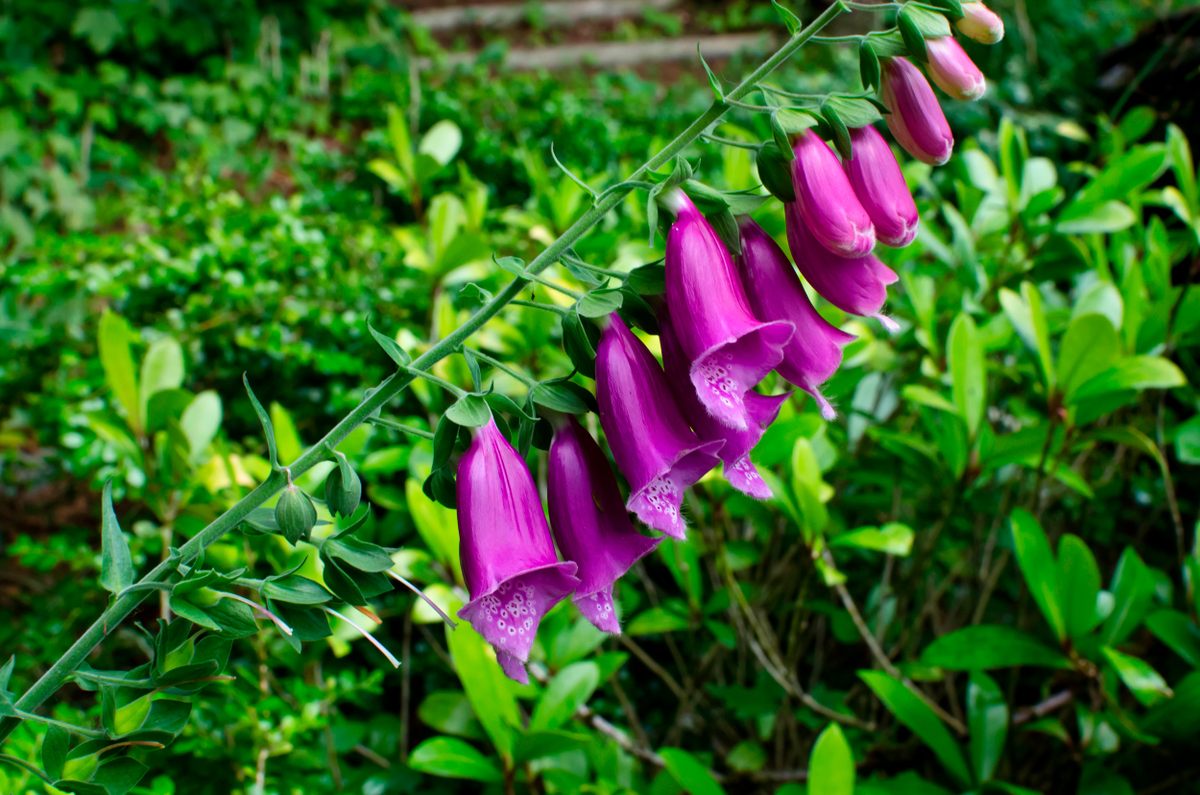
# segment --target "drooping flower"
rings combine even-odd
[[[849,181],[872,221],[879,241],[891,247],[905,247],[916,237],[919,221],[918,212],[899,165],[888,143],[873,126],[851,129],[852,157],[843,163]]]
[[[798,136],[793,148],[795,156],[792,169],[793,184],[798,208],[813,237],[834,254],[846,257],[866,255],[873,250],[877,234],[870,216],[849,182],[837,155],[829,145],[810,129]]]
[[[788,241],[792,256],[801,273],[818,294],[842,310],[855,315],[876,317],[891,332],[898,328],[893,321],[880,313],[887,296],[886,287],[898,280],[898,275],[873,255],[855,258],[843,258],[832,254],[814,239],[801,219],[794,202],[785,205]]]
[[[728,251],[702,214],[682,192],[677,190],[667,200],[677,214],[667,236],[665,271],[667,301],[676,314],[678,339],[690,362],[689,376],[701,403],[719,421],[736,429],[748,429],[750,422],[743,397],[782,360],[782,349],[795,331],[789,323],[761,321],[753,315]]]
[[[578,585],[573,600],[583,615],[600,630],[615,634],[621,633],[613,602],[613,585],[635,562],[654,549],[662,539],[644,536],[635,529],[627,514],[612,470],[602,451],[589,434],[571,416],[553,419],[555,430],[549,453],[548,482],[548,507],[554,536],[564,557],[577,565]]]
[[[750,301],[759,317],[791,321],[798,330],[784,350],[784,358],[775,370],[788,381],[812,395],[820,407],[822,415],[830,420],[835,416],[833,407],[820,391],[819,386],[832,376],[842,361],[842,347],[855,338],[826,321],[814,308],[795,270],[785,254],[770,236],[749,218],[743,218],[740,223],[743,250],[738,262]],[[664,342],[664,361],[666,361],[666,346]]]
[[[884,64],[880,98],[889,111],[886,118],[888,126],[898,143],[912,156],[931,165],[940,165],[949,160],[953,150],[953,135],[931,86],[917,67],[902,56],[886,59]]]
[[[966,36],[982,44],[995,44],[1003,39],[1005,31],[1003,20],[993,11],[982,2],[967,2],[962,4],[963,17],[956,22],[957,29]]]
[[[501,667],[512,680],[528,682],[525,667],[542,615],[577,587],[576,564],[558,559],[535,483],[523,459],[501,433],[492,419],[475,431],[470,447],[459,462],[457,473],[458,518],[462,571],[471,599],[457,614],[470,623],[494,648]]]
[[[956,40],[951,36],[929,38],[926,42],[928,54],[928,70],[930,76],[936,85],[953,98],[966,101],[976,100],[986,92],[986,80],[983,74]]]
[[[778,413],[788,395],[764,396],[750,390],[744,397],[750,424],[745,430],[733,429],[714,420],[699,402],[687,379],[688,363],[676,336],[670,316],[666,311],[659,311],[660,342],[667,379],[684,414],[699,437],[704,440],[724,442],[718,453],[722,461],[724,477],[733,487],[754,498],[767,500],[772,494],[748,455]]]
[[[596,387],[600,421],[618,467],[629,483],[631,492],[625,506],[647,525],[676,538],[684,538],[685,523],[680,512],[683,492],[715,465],[721,442],[702,442],[688,426],[675,402],[660,366],[648,349],[614,312],[601,336],[596,360]]]

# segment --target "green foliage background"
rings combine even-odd
[[[608,640],[563,605],[542,624],[533,686],[506,681],[468,626],[445,632],[435,614],[402,589],[375,598],[376,638],[402,658],[397,672],[345,623],[297,650],[267,622],[190,637],[187,620],[162,633],[157,675],[229,656],[182,718],[133,697],[105,705],[85,676],[60,694],[46,714],[69,723],[164,730],[174,743],[65,757],[62,732],[26,722],[2,749],[14,759],[79,779],[117,758],[149,768],[134,792],[781,792],[1188,792],[1198,772],[1192,752],[1200,732],[1200,635],[1196,603],[1200,422],[1195,417],[1200,300],[1190,288],[1200,250],[1200,198],[1187,130],[1165,110],[1128,103],[1116,119],[1096,86],[1101,55],[1168,7],[1117,1],[1004,8],[1010,36],[993,50],[970,49],[992,80],[987,100],[970,108],[947,103],[960,144],[947,168],[906,167],[923,213],[921,239],[888,259],[902,277],[888,310],[904,326],[899,336],[821,308],[859,336],[828,389],[841,414],[832,424],[796,397],[755,453],[778,498],[757,505],[710,475],[689,498],[690,541],[664,545],[619,587],[625,636]],[[257,418],[240,385],[244,371],[273,421],[281,461],[291,461],[392,369],[366,321],[415,354],[446,333],[507,279],[491,255],[531,258],[587,207],[587,195],[553,168],[547,148],[598,189],[613,183],[709,104],[708,87],[688,76],[668,86],[628,74],[496,74],[494,40],[476,65],[454,71],[441,64],[441,46],[389,3],[95,4],[9,2],[0,8],[0,341],[0,611],[0,656],[16,655],[9,689],[20,694],[101,610],[100,493],[107,481],[137,569],[144,572],[260,481],[270,469]],[[454,514],[421,491],[435,460],[432,443],[372,424],[343,443],[375,511],[357,536],[392,549],[395,568],[448,610],[462,601]],[[471,344],[540,381],[572,371],[555,315],[512,307]],[[203,564],[260,578],[291,570],[320,579],[317,552],[249,531],[215,544]],[[659,258],[636,195],[576,248],[582,260],[623,272]],[[799,92],[858,88],[853,52],[809,47],[776,81]],[[732,191],[760,184],[750,152],[707,143],[690,151],[701,179]],[[119,628],[88,663],[95,672],[143,665],[154,644],[133,624]],[[431,432],[449,399],[421,381],[387,415]],[[710,31],[773,24],[769,6],[739,2],[695,17]],[[633,39],[674,33],[683,20],[651,14],[613,35]],[[727,139],[768,140],[766,121],[741,113],[717,131]],[[22,767],[0,765],[0,792],[50,791]],[[529,385],[493,369],[495,389],[522,402]],[[152,597],[135,618],[150,633],[170,600]],[[469,388],[470,368],[454,357],[437,374]],[[782,210],[768,202],[755,218],[781,234]],[[299,483],[320,497],[328,464]],[[524,32],[531,43],[554,43],[533,17]],[[730,79],[754,64],[736,61],[719,68]],[[538,287],[524,297],[550,302],[562,297]],[[588,289],[565,268],[554,279]]]

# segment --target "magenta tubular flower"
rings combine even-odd
[[[748,455],[778,413],[788,395],[764,396],[752,391],[746,393],[744,397],[750,423],[749,428],[742,430],[733,429],[714,420],[700,403],[687,380],[688,364],[668,315],[665,311],[659,313],[660,340],[666,374],[679,406],[697,434],[702,440],[723,442],[718,454],[723,461],[723,476],[734,488],[756,499],[766,499],[773,495]]]
[[[660,366],[648,349],[614,312],[601,336],[596,363],[596,379],[600,421],[618,467],[629,483],[631,492],[625,506],[647,525],[676,538],[684,538],[685,523],[680,512],[683,492],[716,464],[720,442],[702,442],[691,430],[676,404]]]
[[[613,603],[613,584],[638,560],[653,550],[662,539],[644,536],[635,529],[627,514],[612,470],[599,446],[574,418],[566,417],[557,421],[549,453],[548,492],[549,512],[554,535],[563,556],[577,565],[578,586],[573,599],[583,615],[600,630],[615,634],[621,634]]]
[[[982,2],[961,3],[964,16],[956,22],[957,29],[964,35],[982,44],[995,44],[1003,39],[1005,31],[1003,20]]]
[[[666,255],[666,297],[678,321],[677,331],[681,345],[691,364],[689,374],[700,401],[717,420],[735,429],[746,429],[751,424],[743,397],[782,360],[782,349],[795,331],[789,323],[761,321],[753,315],[729,253],[705,218],[681,191],[676,191],[669,200],[676,211],[676,218],[667,236]]]
[[[845,257],[864,256],[873,250],[877,234],[870,216],[852,187],[837,155],[830,146],[810,129],[799,136],[794,146],[795,158],[792,169],[793,185],[799,210],[813,236],[832,253]]]
[[[899,144],[912,156],[931,165],[940,165],[949,160],[953,150],[953,135],[931,86],[917,67],[902,56],[886,59],[884,66],[880,98],[889,111],[887,118],[888,127]]]
[[[872,221],[879,241],[891,247],[906,247],[916,236],[919,220],[917,209],[897,161],[885,139],[871,126],[851,129],[852,157],[844,162],[844,168],[850,183]]]
[[[459,463],[457,473],[458,519],[462,570],[471,600],[457,614],[469,623],[494,647],[501,667],[510,678],[525,683],[528,679],[525,667],[540,620],[549,609],[578,586],[575,563],[559,561],[533,479],[521,456],[508,442],[491,419],[486,425],[476,430],[471,445]]]
[[[844,258],[831,254],[812,237],[793,202],[785,205],[787,236],[793,258],[803,276],[821,296],[842,310],[855,315],[876,317],[890,332],[899,328],[893,321],[880,313],[886,298],[886,286],[898,280],[898,275],[873,255],[856,258]]]
[[[928,71],[935,84],[951,97],[960,100],[969,101],[979,99],[986,92],[986,79],[964,50],[952,36],[927,39],[928,63]]]
[[[740,224],[743,252],[738,261],[751,303],[759,317],[791,321],[798,330],[784,352],[784,360],[775,368],[781,376],[813,396],[827,420],[836,416],[833,407],[820,391],[819,386],[832,376],[842,361],[842,348],[855,337],[838,329],[823,319],[813,306],[790,261],[773,239],[749,218],[743,218]],[[666,346],[664,342],[664,363],[666,359]]]

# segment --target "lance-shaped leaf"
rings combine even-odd
[[[134,582],[134,572],[128,542],[120,527],[112,505],[111,480],[105,484],[102,499],[102,553],[100,583],[109,593],[118,594]]]
[[[270,460],[273,468],[279,468],[278,452],[274,429],[270,416],[256,396],[249,383],[248,375],[244,373],[243,378],[244,385],[255,412],[261,424],[268,447]]]

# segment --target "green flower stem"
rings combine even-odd
[[[350,433],[409,386],[415,376],[414,371],[423,371],[459,349],[471,336],[519,296],[529,280],[519,275],[450,334],[436,343],[403,370],[388,377],[324,436],[287,467],[295,477],[327,458]],[[631,175],[621,189],[607,192],[525,268],[535,276],[555,262],[625,198],[637,183],[672,160],[730,110],[725,102],[717,98],[708,109]],[[69,648],[16,702],[16,708],[30,713],[56,693],[100,642],[139,606],[150,590],[140,589],[117,597],[94,623],[83,632]],[[286,477],[282,470],[275,470],[260,484],[182,546],[179,557],[162,561],[139,580],[139,585],[174,582],[179,564],[195,561],[206,548],[239,525],[255,509],[263,505],[285,485]],[[738,101],[834,19],[849,10],[842,0],[837,0],[806,27],[798,31],[725,96]],[[10,716],[0,719],[0,742],[9,736],[20,721]]]

